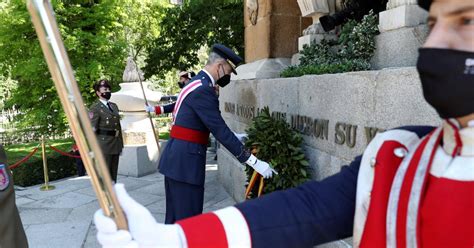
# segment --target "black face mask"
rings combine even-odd
[[[231,76],[227,74],[228,75],[225,75],[217,80],[216,83],[218,85],[221,87],[224,87],[230,83]]]
[[[180,89],[184,88],[185,84],[184,82],[179,82],[178,80],[178,84],[179,88],[182,88]]]
[[[425,48],[419,49],[419,56],[417,64],[417,69],[420,76],[424,96],[427,102],[436,109],[441,118],[447,119],[465,116],[474,113],[474,53],[470,52],[447,49]]]
[[[107,100],[109,100],[111,97],[111,92],[104,92],[100,94],[101,96],[102,97],[106,99]]]
[[[220,87],[224,87],[230,83],[231,76],[226,74],[226,75],[223,76],[216,81],[216,84],[220,86]],[[219,75],[219,70],[218,73]]]

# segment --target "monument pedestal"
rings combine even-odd
[[[148,151],[146,145],[128,145],[124,147],[124,148],[120,157],[118,172],[119,175],[138,177],[144,176],[153,173],[157,170],[157,164],[150,161]]]
[[[118,174],[138,177],[152,173],[156,171],[158,163],[159,154],[153,131],[151,128],[150,121],[144,112],[124,112],[122,123],[122,127],[124,128],[124,149],[120,158]]]
[[[305,45],[309,45],[308,46],[312,43],[314,43],[319,44],[322,40],[326,39],[327,40],[337,40],[337,36],[334,34],[310,34],[306,35],[299,37],[298,42],[298,49],[299,51],[303,50],[303,46]]]
[[[142,82],[143,86],[143,92],[140,83],[143,79],[143,73],[137,69],[133,60],[129,58],[123,76],[124,83],[120,84],[121,90],[112,94],[111,101],[117,104],[121,112],[121,124],[123,132],[124,144],[124,148],[120,157],[118,170],[118,174],[128,176],[140,177],[155,172],[157,168],[159,154],[157,144],[153,130],[154,127],[151,123],[147,113],[144,111],[145,103],[143,94],[145,94],[149,104],[156,105],[163,95],[159,92],[149,91],[147,82]]]
[[[395,8],[384,11],[379,13],[379,30],[381,33],[405,27],[412,27],[417,26],[426,22],[428,16],[428,12],[421,8],[417,5],[403,5]]]
[[[421,25],[414,27],[406,27],[382,33],[376,37],[376,49],[371,61],[372,69],[380,69],[392,67],[402,67],[415,66],[418,58],[418,50],[423,44],[429,32],[427,25]]]
[[[428,12],[422,9],[413,0],[390,0],[387,4],[388,10],[379,13],[379,28],[380,34],[376,38],[376,48],[375,53],[371,61],[372,69],[379,69],[391,67],[400,67],[415,66],[418,58],[418,50],[423,44],[428,34],[428,27],[424,24],[428,16]]]
[[[288,67],[291,63],[291,58],[268,58],[267,59],[263,59],[242,65],[236,68],[237,75],[232,75],[232,80],[255,79],[272,78],[276,78],[280,77],[281,71]]]

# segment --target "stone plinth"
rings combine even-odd
[[[303,50],[303,46],[306,45],[310,45],[311,43],[315,43],[319,44],[322,40],[326,39],[327,40],[336,40],[337,38],[338,37],[334,34],[308,34],[310,35],[306,35],[299,37],[298,42],[298,49],[299,51]]]
[[[253,79],[260,78],[258,79],[269,78],[274,78],[279,77],[282,70],[283,70],[291,64],[291,58],[276,58],[274,59],[264,59],[245,64],[241,65],[236,69],[237,75],[232,74],[232,80]]]
[[[121,113],[121,124],[124,136],[124,149],[120,157],[119,164],[118,174],[129,176],[141,176],[152,173],[156,171],[159,155],[158,148],[153,130],[153,126],[147,114],[144,109],[146,103],[143,94],[145,93],[148,103],[152,105],[156,105],[163,95],[159,92],[149,91],[147,82],[142,82],[143,90],[140,81],[143,80],[143,73],[137,69],[135,64],[131,58],[129,58],[123,76],[124,83],[120,84],[121,90],[112,94],[111,101],[117,104]]]
[[[412,27],[417,26],[426,22],[428,16],[428,12],[417,5],[402,5],[395,8],[380,12],[379,17],[379,29],[382,33],[388,31],[406,27]]]
[[[219,167],[218,174],[218,178],[227,192],[231,195],[236,202],[243,202],[245,199],[245,190],[246,178],[245,169],[244,165],[240,164],[238,160],[227,150],[221,146],[220,147],[222,148],[218,149],[217,155]],[[226,166],[219,166],[224,164]]]
[[[310,162],[313,178],[322,179],[339,171],[342,165],[346,165],[356,156],[362,153],[370,140],[379,131],[407,125],[438,125],[440,120],[434,109],[425,102],[422,92],[417,72],[414,67],[373,71],[320,75],[311,75],[295,78],[285,78],[236,81],[220,91],[220,108],[223,118],[233,131],[243,133],[260,107],[268,106],[273,113],[285,114],[285,119],[295,128],[303,134],[305,152]],[[245,177],[238,184],[229,178],[242,178],[240,172],[234,170],[235,163],[223,156],[221,161],[219,150],[219,173],[223,172],[222,181],[233,195],[240,195],[242,188],[234,189],[235,185],[245,185]]]
[[[371,60],[372,69],[379,69],[393,67],[415,66],[418,58],[418,50],[423,44],[429,32],[427,25],[421,25],[414,27],[402,28],[379,34],[376,38],[376,49]]]
[[[125,154],[125,150],[120,158],[119,165],[119,169],[118,173],[122,175],[132,176],[136,175],[139,176],[146,175],[142,173],[150,173],[154,172],[149,169],[150,164],[152,164],[155,171],[158,163],[159,153],[153,131],[148,116],[145,112],[124,112],[122,121],[121,121],[124,132],[124,149],[128,149],[130,151]],[[137,167],[134,169],[129,169],[122,171],[120,167],[129,167],[132,166]],[[129,173],[125,171],[135,171],[139,174],[121,174],[124,173]],[[143,148],[147,152],[140,151],[138,150]],[[139,159],[135,158],[140,154],[141,158]],[[130,155],[130,158],[126,157]]]
[[[324,39],[335,39],[337,38],[334,32],[325,32],[320,23],[319,18],[326,15],[334,13],[336,8],[336,0],[299,0],[297,1],[303,17],[311,17],[313,21],[312,25],[311,25],[303,31],[303,36],[298,38],[298,51],[303,50],[303,45],[309,45],[312,43],[320,43]]]
[[[246,0],[244,6],[248,6],[248,2],[251,1],[253,8],[251,12],[248,8],[244,8],[245,44],[245,57],[246,63],[268,58],[291,58],[292,55],[297,52],[297,40],[303,30],[312,23],[311,18],[305,18],[301,17],[301,13],[296,1],[292,0]],[[256,20],[255,26],[250,19],[254,15],[257,11]]]
[[[156,172],[157,168],[157,163],[152,163],[149,158],[148,150],[146,145],[128,145],[124,147],[124,148],[120,157],[118,172],[118,174],[126,176],[140,177]]]
[[[379,28],[380,34],[376,38],[376,50],[371,62],[373,69],[378,69],[392,67],[403,67],[416,65],[418,54],[418,48],[422,46],[428,34],[428,29],[425,24],[428,16],[428,12],[419,7],[414,0],[390,0],[387,4],[387,10],[379,13]]]

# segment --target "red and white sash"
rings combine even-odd
[[[172,123],[174,126],[176,118],[183,101],[189,94],[190,93],[202,85],[202,84],[201,80],[195,80],[187,85],[183,88],[179,95],[172,114],[173,119]]]
[[[393,181],[388,204],[386,225],[387,223],[387,247],[418,247],[419,242],[418,238],[419,230],[419,217],[420,203],[425,190],[425,185],[428,174],[430,170],[434,155],[442,137],[442,128],[440,126],[429,135],[425,136],[417,148],[408,158],[403,161],[398,170]],[[421,156],[417,156],[420,152]]]

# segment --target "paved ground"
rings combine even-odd
[[[57,188],[46,192],[39,190],[39,185],[17,190],[17,203],[29,242],[30,248],[53,248],[100,247],[95,240],[96,231],[92,221],[93,214],[99,207],[88,177],[77,177],[51,183]],[[119,176],[118,182],[124,183],[131,196],[148,208],[159,222],[164,222],[165,204],[164,178],[159,172],[139,178]],[[208,157],[205,188],[204,211],[207,212],[235,204],[235,202],[218,182],[217,177],[217,164],[213,159],[215,154],[208,152]]]

